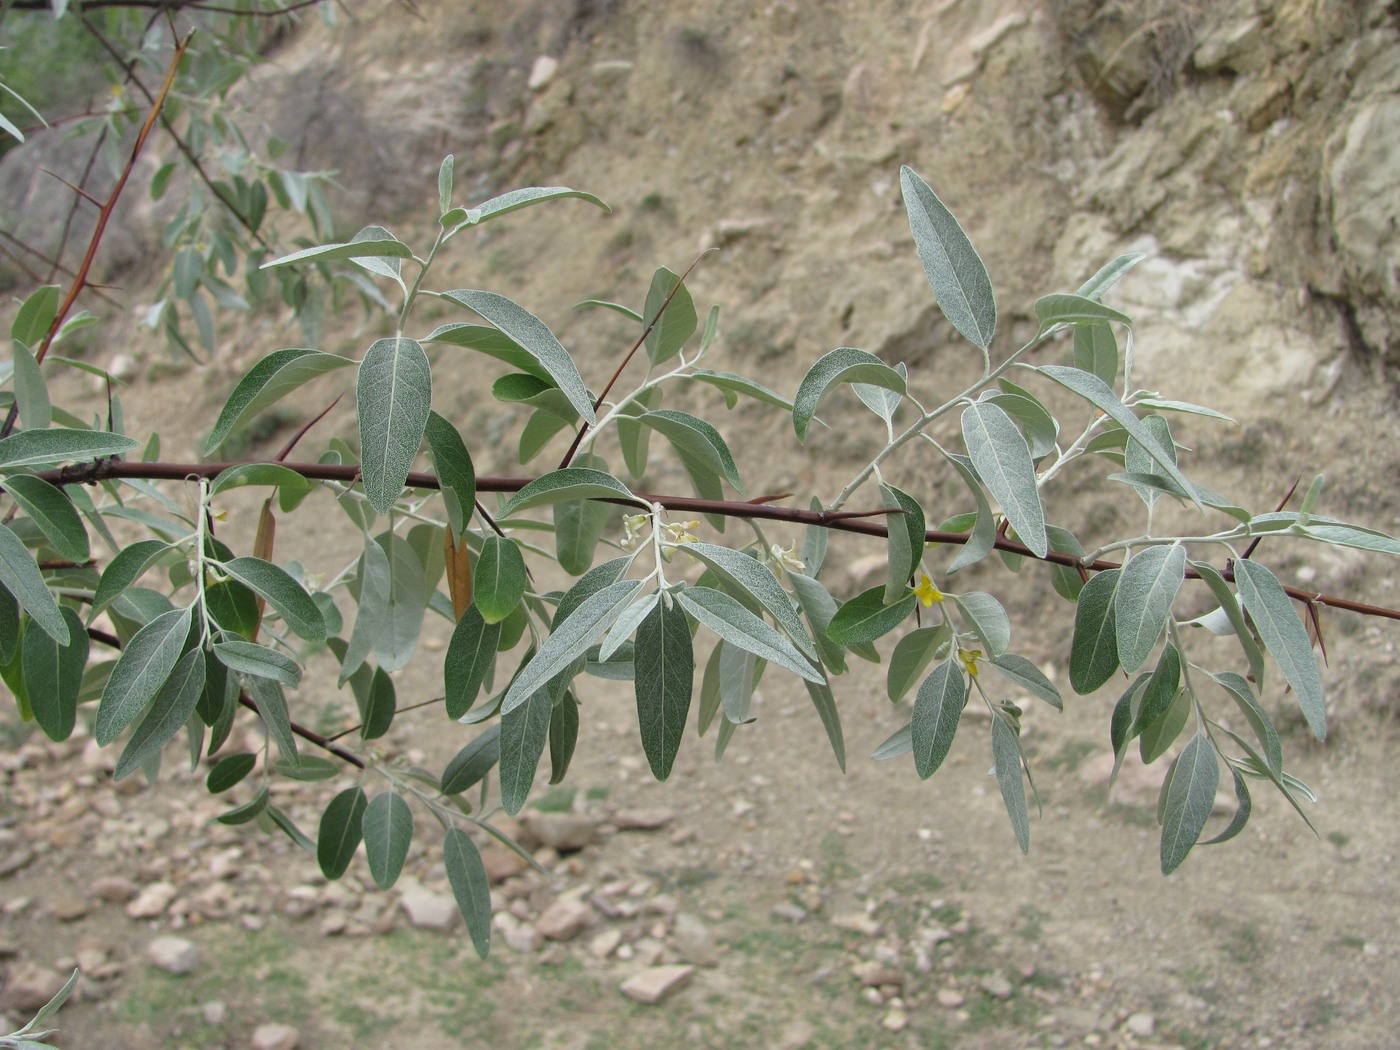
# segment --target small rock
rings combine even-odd
[[[130,918],[143,919],[159,917],[173,901],[177,893],[175,885],[169,882],[161,881],[146,886],[135,899],[128,904],[125,911]]]
[[[52,908],[55,917],[62,922],[73,922],[86,916],[89,911],[89,906],[87,901],[80,897],[72,896],[61,896],[53,901]]]
[[[563,896],[553,902],[540,916],[535,924],[536,929],[546,938],[563,942],[572,940],[591,924],[593,917],[593,911],[589,904],[575,896]]]
[[[862,936],[869,937],[879,936],[883,929],[882,925],[864,912],[839,915],[832,917],[830,924],[835,928],[856,933]]]
[[[878,987],[887,985],[902,986],[904,981],[903,973],[876,960],[865,960],[852,967],[852,972],[865,987]]]
[[[1009,980],[1000,972],[985,975],[979,982],[979,987],[988,995],[1004,1000],[1010,998],[1013,993],[1013,988]]]
[[[490,884],[497,885],[524,872],[529,866],[528,861],[518,853],[493,839],[481,851],[482,863]]]
[[[138,888],[131,880],[121,876],[104,876],[95,880],[92,884],[92,892],[100,900],[111,903],[125,903],[137,896]]]
[[[49,968],[30,963],[18,963],[10,969],[0,1000],[0,1008],[28,1015],[43,1007],[66,984],[67,976]]]
[[[257,1027],[254,1031],[249,1045],[251,1050],[295,1050],[300,1040],[300,1030],[290,1026],[278,1024],[265,1024]]]
[[[965,995],[953,988],[942,988],[937,991],[935,998],[939,1005],[945,1008],[954,1009],[962,1006],[965,1001]]]
[[[620,830],[658,830],[667,826],[675,819],[675,811],[664,808],[638,808],[640,809],[620,810],[614,814],[612,822]]]
[[[199,955],[197,946],[187,939],[173,936],[162,936],[152,941],[147,947],[147,954],[153,964],[171,974],[182,975],[192,972],[198,963]]]
[[[216,1000],[204,1003],[201,1008],[201,1014],[204,1024],[213,1027],[220,1027],[228,1020],[228,1009],[225,1003]]]
[[[589,942],[589,951],[595,958],[606,959],[618,948],[622,940],[622,934],[618,929],[611,927],[597,933]]]
[[[535,58],[526,86],[533,91],[541,90],[552,80],[558,68],[558,60],[550,56],[542,55]]]
[[[1145,1012],[1140,1012],[1130,1015],[1125,1024],[1125,1029],[1136,1038],[1146,1039],[1152,1038],[1155,1032],[1155,1015]]]
[[[0,859],[0,878],[11,875],[28,865],[34,858],[35,854],[29,848],[21,848],[11,852],[6,856]]]
[[[795,904],[782,903],[774,906],[771,910],[771,914],[774,918],[793,923],[800,923],[806,921],[809,917],[808,911]]]
[[[695,973],[695,967],[688,965],[665,965],[651,967],[640,971],[625,980],[620,987],[622,994],[638,1002],[650,1005],[659,1003],[688,984]]]
[[[908,1016],[905,1010],[897,1006],[888,1010],[881,1022],[883,1028],[893,1032],[901,1031],[908,1025]]]
[[[578,814],[531,811],[525,815],[522,823],[526,831],[542,845],[562,853],[580,850],[596,841],[598,820]]]
[[[691,913],[681,912],[676,915],[671,933],[671,942],[679,956],[686,962],[697,966],[708,967],[716,966],[719,961],[718,951],[713,937],[707,925],[699,918]]]
[[[400,884],[400,904],[413,926],[420,928],[447,932],[456,925],[459,914],[455,900],[450,894],[435,893],[413,880],[401,879]]]

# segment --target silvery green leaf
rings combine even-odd
[[[949,752],[957,730],[966,698],[967,686],[957,660],[946,660],[925,678],[916,695],[911,722],[911,741],[917,773],[925,780],[940,767]]]
[[[724,392],[728,401],[731,396],[740,394],[771,405],[791,411],[793,407],[793,403],[765,386],[747,377],[728,372],[718,372],[702,369],[689,374],[687,378],[713,386]]]
[[[646,354],[654,367],[677,355],[698,326],[698,319],[690,293],[682,283],[680,276],[665,267],[660,267],[653,276],[645,301],[643,316],[648,324],[652,325],[645,338]]]
[[[90,554],[87,532],[71,500],[63,490],[40,478],[31,475],[15,474],[6,477],[3,483],[5,490],[34,523],[49,543],[60,556],[76,562],[86,561]]]
[[[906,393],[905,377],[872,354],[855,348],[844,347],[830,351],[812,365],[803,378],[794,399],[792,413],[794,427],[800,442],[804,441],[818,406],[832,387],[841,383],[860,383],[890,390],[901,395]]]
[[[1281,741],[1271,719],[1256,697],[1248,681],[1241,676],[1231,672],[1210,675],[1234,700],[1253,730],[1263,749],[1263,755],[1271,769],[1279,776],[1283,775]]]
[[[1171,704],[1163,716],[1144,728],[1139,737],[1139,753],[1144,764],[1150,764],[1166,753],[1185,727],[1190,716],[1192,707],[1192,692],[1184,687],[1178,690]]]
[[[487,624],[499,623],[520,605],[528,583],[526,566],[519,546],[512,539],[492,534],[485,538],[473,568],[472,585],[473,602]]]
[[[1262,689],[1265,679],[1265,666],[1262,653],[1237,601],[1234,591],[1215,568],[1207,563],[1194,561],[1189,564],[1196,572],[1200,579],[1207,584],[1220,609],[1226,616],[1246,656],[1253,681]]]
[[[1400,542],[1389,536],[1346,524],[1311,521],[1298,529],[1298,534],[1307,538],[1336,545],[1400,556]]]
[[[244,677],[245,688],[254,702],[271,738],[276,742],[281,758],[281,766],[293,773],[300,769],[301,759],[298,752],[284,693],[280,684],[269,679],[255,676]]]
[[[1241,602],[1258,629],[1265,646],[1274,657],[1285,679],[1293,688],[1310,729],[1320,741],[1326,737],[1326,711],[1319,671],[1308,635],[1288,596],[1272,572],[1254,561],[1238,559],[1233,565]]]
[[[14,395],[19,417],[28,429],[37,431],[47,429],[52,421],[53,413],[46,381],[41,368],[30,348],[23,342],[16,340],[13,344],[14,364],[13,381]]]
[[[444,795],[453,795],[462,793],[479,783],[499,761],[500,749],[500,722],[493,723],[477,737],[458,752],[444,769],[441,780],[441,790]]]
[[[820,672],[786,638],[726,593],[709,587],[693,587],[680,592],[678,599],[686,611],[704,626],[734,646],[785,668],[805,679],[816,683],[824,680]]]
[[[41,430],[23,430],[0,440],[0,468],[48,466],[70,461],[84,461],[123,454],[140,446],[136,440],[111,432],[58,428]]]
[[[166,611],[142,627],[125,646],[103,690],[94,727],[94,737],[101,746],[109,744],[146,709],[147,705],[170,676],[179,660],[191,623],[191,608]]]
[[[1077,295],[1091,299],[1097,299],[1126,273],[1146,257],[1145,253],[1135,252],[1121,255],[1103,266],[1077,290]]]
[[[61,297],[61,287],[55,284],[48,284],[38,288],[27,297],[17,310],[11,325],[11,339],[31,349],[39,347],[57,315]],[[35,427],[33,423],[26,420],[28,426]]]
[[[1271,769],[1265,759],[1249,741],[1227,729],[1223,731],[1245,752],[1246,759],[1233,759],[1232,763],[1248,775],[1270,780],[1304,821],[1316,836],[1317,831],[1296,797],[1293,784],[1306,787],[1288,774],[1278,774]],[[1309,789],[1303,795],[1311,802],[1317,801]]]
[[[270,648],[240,639],[215,643],[213,651],[216,658],[231,670],[270,679],[292,689],[299,684],[302,672],[300,666],[286,655]]]
[[[991,667],[1001,675],[1058,710],[1063,710],[1063,701],[1058,691],[1050,680],[1030,660],[1016,654],[1004,653],[987,659],[985,665]]]
[[[445,293],[444,298],[458,302],[483,317],[508,337],[510,341],[528,353],[551,381],[565,394],[576,412],[590,426],[596,422],[591,398],[571,357],[543,321],[509,299],[496,293],[477,290],[458,290]]]
[[[511,815],[517,814],[526,802],[534,780],[537,766],[546,745],[554,698],[556,679],[550,679],[514,705],[509,711],[502,709],[501,720],[499,774],[501,805]],[[565,668],[558,676],[567,677],[569,668]]]
[[[789,572],[788,577],[792,584],[801,609],[810,624],[821,664],[837,674],[845,673],[846,665],[844,648],[829,637],[828,630],[829,624],[837,609],[837,603],[822,584],[812,577],[799,573]]]
[[[89,640],[80,617],[72,608],[61,607],[60,612],[68,628],[69,642],[61,646],[44,631],[28,632],[24,638],[21,655],[24,686],[35,721],[50,740],[61,741],[68,739],[76,724],[76,712],[89,653]],[[0,614],[0,631],[6,632],[8,643],[17,642],[19,637],[17,609],[7,591],[0,595],[4,612]],[[8,664],[13,651],[7,650],[4,642],[0,642],[0,663]]]
[[[1306,515],[1310,514],[1320,494],[1325,481],[1325,474],[1317,474],[1310,484],[1301,505],[1301,514]]]
[[[553,786],[561,783],[567,775],[577,741],[579,726],[578,702],[571,689],[565,691],[563,698],[552,706],[548,735],[548,745],[550,756],[550,776],[548,783]]]
[[[948,596],[958,608],[984,647],[984,656],[997,657],[1004,653],[1009,645],[1011,634],[1011,625],[1006,612],[998,600],[991,595],[983,592],[970,592],[966,594]]]
[[[557,627],[570,617],[591,596],[622,579],[630,567],[631,559],[624,556],[606,562],[594,567],[578,579],[559,601],[552,622],[552,627]]]
[[[536,506],[564,501],[584,499],[624,499],[645,507],[647,503],[633,494],[620,480],[608,473],[593,468],[569,467],[544,474],[525,485],[500,508],[499,518],[505,518]]]
[[[1174,765],[1166,791],[1160,848],[1161,871],[1165,876],[1178,868],[1197,841],[1213,807],[1219,782],[1219,761],[1214,747],[1206,736],[1198,733],[1188,743]]]
[[[882,387],[861,383],[854,383],[851,387],[863,404],[888,424],[892,423],[895,412],[903,399],[902,395],[896,391]],[[894,367],[897,372],[907,380],[907,366],[902,362],[898,362]]]
[[[804,680],[804,684],[821,720],[839,767],[844,774],[846,770],[845,743],[839,714],[829,682],[815,683]]]
[[[660,592],[653,592],[625,610],[617,619],[608,633],[597,654],[597,659],[601,662],[606,662],[631,635],[651,612],[660,600]]]
[[[261,264],[261,269],[280,267],[314,259],[323,262],[345,259],[380,257],[405,259],[413,256],[409,247],[396,239],[386,230],[376,225],[363,228],[350,242],[337,242],[300,250]]]
[[[994,769],[1002,797],[1018,843],[1023,853],[1027,853],[1029,848],[1029,822],[1024,783],[1022,777],[1022,761],[1017,732],[1003,715],[994,712],[991,729]]]
[[[1118,346],[1112,326],[1106,322],[1077,325],[1074,330],[1073,361],[1075,367],[1095,375],[1110,387],[1116,382],[1119,360]]]
[[[1114,599],[1115,633],[1119,663],[1126,673],[1134,673],[1149,656],[1167,623],[1176,597],[1184,580],[1186,553],[1183,545],[1175,544],[1147,547],[1133,556],[1123,567]]]
[[[196,648],[181,658],[168,678],[157,693],[145,715],[138,724],[115,766],[113,778],[119,780],[140,768],[178,734],[193,713],[204,688],[205,660],[203,652]]]
[[[596,637],[607,630],[629,604],[642,585],[640,580],[622,580],[604,588],[588,598],[562,623],[557,622],[553,631],[530,661],[511,684],[502,702],[501,711],[504,717],[543,687],[546,682],[565,669],[587,650]]]
[[[743,496],[744,488],[728,446],[721,434],[710,424],[687,413],[671,410],[662,409],[647,412],[636,420],[639,424],[657,431],[667,438],[688,469],[723,476]]]
[[[362,822],[367,803],[365,792],[357,785],[339,792],[327,806],[321,817],[317,842],[317,855],[319,867],[327,879],[336,880],[344,874],[362,838]]]
[[[994,337],[997,316],[992,288],[985,267],[959,223],[924,180],[906,166],[901,168],[901,188],[910,225],[924,270],[945,316],[956,329],[985,353]]]
[[[375,341],[367,351],[359,367],[356,390],[358,402],[362,481],[366,496],[377,512],[386,514],[398,498],[423,440],[431,405],[431,368],[422,344],[408,338],[388,338]]]
[[[379,794],[365,806],[362,817],[362,833],[365,845],[367,863],[373,878],[380,889],[387,889],[393,886],[400,874],[413,836],[414,820],[411,809],[401,795],[392,788]]]
[[[597,206],[607,213],[611,213],[611,207],[592,194],[560,186],[552,187],[533,187],[513,190],[492,198],[473,208],[468,209],[466,221],[461,225],[477,225],[532,205],[551,200],[570,198],[581,199]]]
[[[717,647],[718,663],[717,691],[724,717],[721,727],[725,724],[734,725],[745,724],[754,720],[752,713],[752,700],[763,662],[752,653],[736,645],[727,643],[721,638],[721,644]]]
[[[1013,392],[1007,391],[987,393],[981,399],[1002,409],[1020,428],[1030,448],[1032,459],[1037,461],[1055,450],[1059,431],[1058,423],[1045,407],[1036,399],[1027,393],[1018,389]]]
[[[467,834],[455,827],[448,830],[443,847],[444,862],[458,907],[465,920],[475,950],[480,958],[485,959],[489,953],[491,908],[489,883],[479,851]]]
[[[1247,824],[1252,811],[1252,800],[1245,781],[1238,771],[1226,763],[1233,780],[1234,792],[1238,803],[1236,811],[1226,828],[1210,839],[1201,841],[1197,844],[1204,845],[1222,843],[1237,836]]]
[[[218,568],[262,596],[295,633],[308,641],[317,642],[324,641],[327,633],[324,619],[319,609],[301,584],[281,568],[260,558],[243,556],[219,564]]]
[[[924,675],[925,670],[941,653],[946,657],[953,638],[952,630],[946,622],[932,626],[922,627],[911,631],[899,640],[891,654],[887,674],[887,694],[891,701],[898,702]]]
[[[1128,472],[1149,475],[1156,475],[1155,462],[1148,451],[1138,442],[1130,437],[1125,445],[1124,454],[1124,464]],[[1173,462],[1177,463],[1176,446],[1166,419],[1162,416],[1153,414],[1142,418],[1142,423],[1157,439],[1160,447],[1168,453]],[[1159,489],[1137,486],[1138,494],[1150,508],[1154,505],[1159,494]]]
[[[975,523],[966,543],[962,545],[947,571],[952,574],[979,561],[993,550],[996,536],[996,521],[983,489],[973,472],[971,460],[949,452],[938,445],[939,450],[952,465],[973,496],[976,506]]]
[[[1178,695],[1181,679],[1181,662],[1179,650],[1170,643],[1164,647],[1161,655],[1142,690],[1134,698],[1136,709],[1134,713],[1133,735],[1140,735],[1153,727],[1157,722],[1168,714]]]
[[[871,760],[884,761],[899,757],[912,751],[913,747],[912,728],[912,723],[898,730],[879,745],[871,755]]]
[[[1192,403],[1155,397],[1146,397],[1137,399],[1134,406],[1163,411],[1170,411],[1213,418],[1232,423],[1237,423],[1235,419],[1215,410]]]
[[[1042,297],[1035,303],[1035,311],[1042,331],[1056,324],[1087,325],[1109,322],[1130,324],[1132,320],[1128,316],[1097,301],[1083,296],[1064,293],[1054,293]]]
[[[884,506],[899,512],[887,516],[887,576],[884,602],[895,603],[906,594],[914,574],[918,569],[924,548],[925,520],[922,508],[913,497],[894,487],[882,484],[879,488]]]
[[[770,569],[748,554],[725,547],[701,542],[685,544],[682,550],[701,561],[721,577],[725,584],[754,599],[783,628],[799,651],[814,662],[818,655],[812,641],[794,610],[789,596],[778,583]]]
[[[453,424],[438,414],[430,411],[425,431],[449,519],[449,523],[454,540],[460,542],[474,511],[476,476],[470,455],[459,433]]]
[[[455,158],[452,154],[448,154],[441,163],[438,175],[439,207],[439,214],[444,216],[451,208],[451,199],[453,187]]]
[[[453,633],[444,662],[444,683],[447,713],[450,718],[459,719],[470,710],[495,661],[498,643],[502,629],[499,623],[486,624],[474,602],[466,608]]]
[[[1026,440],[1005,411],[991,403],[976,402],[966,408],[961,417],[963,434],[971,461],[990,493],[1001,505],[1021,541],[1038,557],[1043,557],[1048,549],[1044,513],[1036,483],[1035,472]]]
[[[655,604],[637,629],[635,691],[639,727],[644,751],[654,776],[660,781],[668,779],[683,736],[692,696],[694,661],[689,623],[681,609],[663,600]]]
[[[1132,411],[1118,399],[1111,389],[1098,377],[1079,369],[1053,365],[1028,366],[1084,398],[1115,421],[1143,446],[1165,475],[1175,482],[1185,493],[1192,494],[1193,489],[1172,461],[1173,453],[1163,448]],[[1203,509],[1199,500],[1192,496],[1198,508]]]
[[[1080,695],[1092,693],[1106,683],[1119,667],[1115,627],[1115,597],[1122,570],[1113,569],[1098,573],[1082,588],[1077,604],[1069,669],[1072,688]]]
[[[874,641],[893,630],[913,612],[918,600],[912,591],[896,603],[887,606],[883,600],[884,586],[877,586],[855,596],[840,607],[828,625],[828,635],[835,643],[848,647],[861,643]]]

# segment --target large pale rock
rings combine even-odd
[[[454,898],[449,894],[434,892],[413,880],[403,879],[400,883],[400,904],[412,925],[419,928],[447,932],[455,926],[460,915]]]
[[[177,893],[177,889],[173,883],[160,881],[145,886],[136,898],[128,904],[125,910],[129,917],[135,919],[155,918],[161,916],[173,901]]]
[[[590,905],[576,896],[565,896],[558,899],[546,908],[535,923],[536,928],[544,937],[557,941],[571,941],[592,924],[593,910]]]
[[[22,1014],[32,1014],[46,1004],[65,984],[67,976],[47,967],[31,963],[20,963],[10,968],[0,999],[0,1008]]]
[[[278,1024],[265,1024],[257,1027],[254,1031],[249,1044],[250,1050],[296,1050],[300,1040],[300,1032],[294,1027]]]
[[[651,1005],[662,1001],[687,985],[695,974],[695,967],[688,965],[665,965],[648,967],[626,979],[620,986],[622,994],[640,1003]]]
[[[562,853],[576,851],[594,843],[597,839],[599,822],[593,818],[578,814],[531,811],[524,816],[522,823],[527,834],[541,844]]]
[[[199,962],[199,951],[194,943],[185,938],[173,936],[161,936],[147,944],[147,956],[154,965],[170,974],[181,975],[191,973]]]

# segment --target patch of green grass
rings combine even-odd
[[[1028,904],[1022,906],[1018,912],[1022,922],[1016,933],[1020,938],[1030,941],[1039,941],[1043,935],[1043,924],[1046,919],[1050,918],[1050,914],[1039,909],[1032,905]]]
[[[1233,962],[1241,966],[1245,966],[1262,961],[1267,953],[1267,948],[1257,926],[1248,922],[1229,922],[1229,931],[1220,944],[1220,950]]]
[[[1098,745],[1088,740],[1066,741],[1056,755],[1041,760],[1041,765],[1050,771],[1072,773],[1078,769],[1085,759],[1098,751]]]
[[[830,832],[821,840],[820,849],[823,861],[823,879],[828,883],[846,879],[852,879],[860,876],[860,871],[847,860],[846,839],[835,832]]]
[[[1328,833],[1327,840],[1335,847],[1339,849],[1345,848],[1351,841],[1349,836],[1342,832],[1338,831],[1333,831]]]
[[[531,807],[541,812],[564,813],[573,811],[577,790],[569,787],[556,787],[532,803]]]

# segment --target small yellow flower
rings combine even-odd
[[[685,522],[677,522],[669,523],[663,526],[672,538],[671,543],[682,544],[697,542],[697,537],[690,531],[700,525],[698,519]]]
[[[781,571],[805,572],[806,567],[804,562],[795,555],[796,547],[783,548],[776,544],[770,544],[771,563]]]
[[[935,602],[940,602],[944,601],[944,595],[933,583],[927,573],[920,573],[920,584],[915,589],[915,593],[926,607],[932,607]]]
[[[979,673],[977,665],[977,660],[982,657],[983,653],[980,649],[958,649],[958,656],[968,674],[972,677],[977,677]]]
[[[643,528],[650,519],[648,514],[633,514],[624,516],[625,535],[620,545],[625,549],[629,549],[635,545],[639,538]]]

